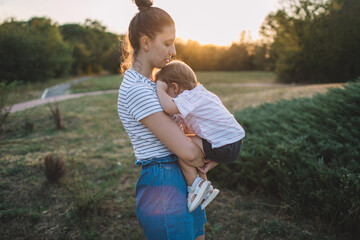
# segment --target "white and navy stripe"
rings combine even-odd
[[[154,158],[163,157],[172,154],[172,152],[147,128],[139,121],[157,112],[163,111],[156,93],[156,84],[139,73],[133,70],[129,70],[124,73],[124,78],[119,90],[118,103],[118,113],[123,125],[131,140],[136,158],[136,164],[140,164],[147,160]]]
[[[178,116],[182,117],[184,122],[195,134],[211,143],[213,148],[217,148],[240,140],[245,137],[245,131],[236,120],[232,114],[228,111],[217,96],[207,90],[201,85],[200,85],[191,90],[185,90],[175,98],[173,99],[180,113]]]

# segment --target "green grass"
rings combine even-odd
[[[41,98],[42,95],[46,88],[52,87],[56,85],[68,82],[79,77],[65,77],[67,78],[50,79],[46,81],[42,82],[22,82],[18,83],[14,89],[9,95],[8,102],[12,104],[28,101]],[[94,77],[89,80],[80,83],[71,87],[69,93],[74,93],[95,91],[115,89],[119,88],[122,78],[120,75],[105,75],[103,76],[98,76]]]
[[[129,139],[121,124],[116,110],[117,94],[108,94],[58,102],[65,129],[57,132],[54,121],[50,117],[50,109],[46,105],[11,114],[3,132],[0,137],[0,214],[2,239],[144,239],[143,232],[136,219],[135,210],[136,205],[135,194],[135,184],[141,169],[134,164],[135,159]],[[316,220],[295,217],[285,212],[286,207],[278,200],[227,190],[221,181],[213,181],[214,185],[219,186],[221,193],[207,209],[206,239],[243,239],[247,240],[258,239],[336,239],[336,237],[319,230]],[[43,157],[50,153],[59,154],[66,162],[68,173],[62,183],[52,185],[47,182],[44,174]],[[229,90],[222,88],[216,92],[224,97],[235,97],[249,105],[259,99],[266,101],[269,91],[283,91],[283,88],[261,88]],[[105,76],[91,80],[95,87],[90,86],[82,88],[97,90],[102,86],[118,86],[119,76]],[[291,96],[295,97],[301,91],[294,91]],[[32,124],[33,128],[27,128],[25,123]],[[285,96],[276,94],[278,99]],[[231,101],[225,100],[226,104],[230,105]]]
[[[64,78],[50,79],[44,82],[22,82],[18,83],[14,90],[9,94],[9,98],[8,102],[13,104],[32,100],[41,98],[42,95],[45,89],[71,80],[73,78],[71,77],[66,77],[68,78]]]
[[[87,92],[96,91],[107,90],[118,89],[121,83],[123,77],[119,75],[104,75],[106,76],[101,76],[92,78],[88,80],[75,85],[72,85],[70,89],[70,93],[74,93]]]
[[[245,71],[243,72],[196,72],[198,80],[212,91],[218,91],[220,95],[225,95],[232,94],[235,92],[257,92],[261,88],[233,86],[230,90],[226,85],[222,86],[223,83],[229,84],[244,83],[276,83],[275,76],[273,72],[251,72]],[[9,96],[9,103],[18,103],[32,100],[40,98],[46,88],[52,87],[59,84],[72,80],[72,76],[67,78],[53,79],[44,82],[20,83]],[[118,75],[104,75],[94,77],[88,80],[75,85],[71,86],[69,93],[77,93],[94,91],[118,89],[122,80],[122,76]]]
[[[340,84],[334,84],[303,86],[282,86],[276,85],[272,86],[268,84],[275,83],[275,75],[271,72],[196,72],[198,79],[208,90],[213,92],[221,98],[225,106],[232,111],[238,110],[252,105],[253,107],[265,102],[274,102],[283,99],[289,99],[297,97],[311,97],[313,94],[326,92],[329,87],[340,87]],[[122,76],[118,75],[106,75],[104,76],[95,77],[87,81],[74,85],[70,89],[70,93],[75,93],[95,91],[115,89],[118,89],[122,80]],[[266,84],[265,86],[244,86],[242,83]]]
[[[214,88],[220,89],[224,94],[228,94],[227,90],[228,86],[216,86],[220,83],[232,84],[241,83],[275,83],[275,77],[274,73],[270,72],[196,72],[199,81],[206,86],[211,86],[215,84]],[[93,78],[87,81],[72,86],[70,92],[73,93],[95,91],[103,90],[118,89],[122,80],[122,76],[118,75],[107,75]],[[245,88],[241,91],[256,91],[260,88]],[[239,90],[239,87],[235,87],[235,89]]]
[[[59,103],[65,126],[65,130],[57,131],[54,123],[49,117],[50,111],[47,106],[37,107],[28,112],[22,112],[11,115],[6,127],[7,131],[1,135],[1,145],[0,149],[1,163],[1,187],[7,194],[1,194],[1,207],[0,212],[2,239],[8,239],[22,238],[28,237],[36,239],[44,237],[48,239],[56,239],[60,234],[64,239],[75,238],[93,238],[97,236],[128,235],[130,231],[136,231],[131,236],[141,235],[141,231],[137,224],[135,214],[135,206],[133,190],[139,169],[135,165],[131,145],[122,127],[116,111],[116,95],[106,95],[102,96],[83,98]],[[66,160],[69,172],[65,182],[59,185],[51,185],[47,183],[43,173],[43,158],[48,153],[58,153]],[[22,124],[24,116],[34,123],[34,130],[30,132],[24,130]],[[122,227],[127,225],[136,227],[118,232]],[[112,233],[112,227],[116,227],[116,231]],[[26,227],[27,231],[22,231],[22,227]]]

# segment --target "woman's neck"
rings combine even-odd
[[[146,64],[146,61],[142,61],[138,59],[134,59],[134,60],[130,68],[130,69],[134,70],[138,72],[149,79],[151,79],[151,77],[153,69],[149,64]]]

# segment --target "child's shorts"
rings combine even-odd
[[[228,164],[233,162],[238,158],[242,144],[242,139],[238,141],[231,144],[228,144],[218,148],[212,148],[212,144],[207,141],[208,140],[202,139],[203,147],[205,155],[205,158],[207,158],[211,160],[219,163]]]

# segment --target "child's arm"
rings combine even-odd
[[[162,81],[158,80],[156,83],[156,89],[159,100],[162,107],[165,112],[169,114],[175,114],[179,113],[179,111],[177,107],[172,98],[172,97],[169,96],[166,91],[167,91],[168,87],[166,83]]]

